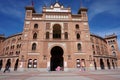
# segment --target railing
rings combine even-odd
[[[92,55],[95,57],[103,57],[108,58],[106,57],[113,58],[118,58],[116,56],[110,55]]]

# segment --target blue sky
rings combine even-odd
[[[116,33],[118,37],[118,42],[120,47],[120,8],[120,0],[82,0],[82,5],[87,8],[88,8],[88,16],[89,22],[90,32],[101,36],[104,37],[106,35],[113,34],[111,33]],[[31,5],[31,0],[0,0],[0,34],[5,34],[5,36],[9,36],[14,34],[22,32],[23,28],[25,12],[25,6],[27,6]],[[66,7],[71,7],[72,11],[73,14],[77,14],[78,9],[79,11],[80,5],[80,0],[33,0],[34,1],[35,10],[41,14],[42,6],[46,5],[49,6],[56,1],[58,1]]]

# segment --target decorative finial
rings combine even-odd
[[[32,6],[34,6],[34,4],[33,0],[32,1]]]
[[[80,0],[80,7],[83,7],[82,0]]]

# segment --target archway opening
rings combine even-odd
[[[11,65],[11,59],[8,59],[5,66],[7,66],[9,68]]]
[[[108,58],[107,60],[107,63],[108,69],[111,69],[110,63]]]
[[[14,71],[17,71],[19,59],[17,59],[15,64],[14,67]]]
[[[103,59],[100,59],[100,65],[101,69],[105,69],[104,66],[104,64]]]
[[[52,71],[56,71],[56,69],[59,65],[61,68],[61,70],[63,70],[64,66],[63,62],[64,64],[63,53],[64,53],[62,48],[58,46],[56,46],[52,48],[51,51],[51,56],[50,69]]]
[[[114,70],[115,68],[114,61],[112,59],[112,64]]]
[[[59,24],[55,24],[53,27],[53,38],[56,39],[60,39],[61,37],[61,26]]]
[[[96,71],[97,69],[97,65],[95,59],[94,60],[94,65]]]
[[[3,63],[3,60],[0,60],[0,71],[1,71]]]

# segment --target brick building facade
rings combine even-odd
[[[57,2],[49,7],[43,7],[42,13],[36,13],[36,12],[33,6],[28,6],[25,8],[26,10],[23,32],[7,37],[7,38],[3,36],[0,37],[0,59],[2,67],[3,68],[5,67],[6,63],[9,59],[11,59],[12,65],[11,64],[11,69],[13,69],[17,67],[18,70],[25,70],[36,69],[42,71],[46,71],[46,68],[48,68],[52,71],[56,70],[57,66],[61,67],[63,71],[73,70],[85,67],[85,69],[114,69],[118,67],[119,67],[119,51],[117,41],[117,36],[114,34],[107,36],[104,38],[101,37],[90,33],[87,14],[87,9],[82,7],[80,9],[77,14],[72,14],[71,9],[72,8],[66,8],[62,5],[61,5]]]

